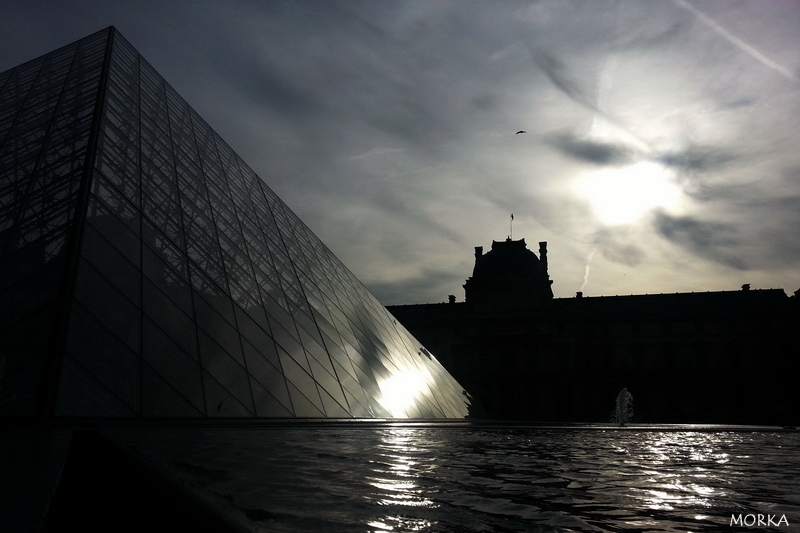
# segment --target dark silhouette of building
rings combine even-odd
[[[0,530],[36,531],[51,498],[68,450],[78,447],[82,459],[109,457],[108,472],[129,472],[128,461],[95,437],[71,445],[71,424],[133,423],[148,420],[195,426],[219,419],[377,418],[462,419],[471,414],[471,399],[445,369],[410,335],[274,193],[113,27],[109,28],[0,74],[0,423],[11,430],[0,433],[0,473],[15,472],[13,483],[4,477],[0,486]],[[67,487],[57,499],[59,511],[76,516]],[[81,474],[63,477],[85,488]],[[65,517],[50,524],[53,530],[64,530]]]
[[[553,298],[547,269],[547,243],[540,243],[538,258],[522,241],[494,242],[488,254],[476,247],[474,272],[465,284],[465,303],[450,295],[449,303],[389,306],[389,310],[442,361],[445,366],[495,418],[552,421],[598,422],[609,421],[618,392],[626,386],[633,396],[634,421],[660,423],[710,423],[797,424],[800,395],[795,384],[800,366],[796,355],[797,333],[800,329],[800,307],[797,296],[789,297],[781,289],[751,290],[749,284],[736,291],[617,296]]]
[[[524,239],[515,242],[509,238],[503,242],[493,242],[491,250],[484,255],[482,247],[475,247],[475,265],[472,276],[464,284],[467,305],[473,313],[488,314],[530,311],[535,309],[553,298],[552,285],[548,272],[546,243],[540,243],[539,257],[528,249]]]

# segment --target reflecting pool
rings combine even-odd
[[[251,531],[414,532],[591,531],[717,531],[730,529],[732,517],[762,514],[784,520],[779,526],[753,527],[761,530],[800,531],[800,434],[789,432],[656,430],[409,427],[403,425],[365,428],[241,429],[103,431],[106,435],[134,450],[151,465],[172,476],[239,525]]]

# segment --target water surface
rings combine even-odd
[[[149,430],[107,432],[115,439],[129,445],[154,465],[178,478],[181,483],[250,531],[399,532],[635,531],[730,531],[731,515],[764,514],[787,520],[776,531],[800,531],[800,434],[779,432],[697,431],[656,431],[580,429],[488,429],[387,426],[380,428],[352,428]]]

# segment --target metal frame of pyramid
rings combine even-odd
[[[0,75],[0,374],[0,414],[17,417],[215,418],[465,418],[474,407],[468,395],[446,371],[391,315],[273,192],[112,26]]]

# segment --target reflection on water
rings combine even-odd
[[[714,501],[725,497],[726,493],[723,489],[714,487],[724,486],[725,480],[719,474],[720,469],[712,470],[714,463],[723,464],[728,461],[728,454],[717,449],[721,436],[714,434],[694,433],[690,434],[680,433],[674,434],[658,435],[657,439],[646,446],[645,451],[640,460],[648,478],[646,482],[654,487],[646,490],[649,496],[645,498],[645,505],[650,509],[672,511],[686,507],[697,509],[712,508]],[[679,462],[688,464],[682,468],[670,468],[669,464]],[[707,515],[699,514],[694,518],[700,520],[706,519]],[[674,470],[673,474],[661,474],[666,469]],[[731,473],[725,472],[725,478]]]
[[[366,477],[368,483],[376,490],[362,496],[368,501],[374,502],[391,510],[386,516],[366,522],[375,532],[388,531],[430,531],[435,522],[425,519],[405,515],[404,508],[411,507],[437,508],[438,504],[429,498],[417,480],[423,475],[434,477],[437,464],[431,458],[419,453],[425,446],[430,444],[425,435],[414,429],[404,428],[392,428],[377,432],[380,440],[376,450],[378,459],[368,461],[373,474]]]
[[[800,434],[670,431],[420,428],[391,426],[383,428],[284,429],[150,430],[109,433],[112,437],[135,448],[151,462],[168,470],[189,487],[253,531],[475,532],[480,531],[716,531],[729,528],[732,513],[785,515],[789,524],[778,531],[797,530],[800,523],[800,495],[796,485],[800,475]]]

